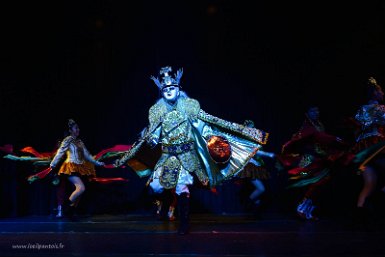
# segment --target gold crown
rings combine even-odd
[[[369,83],[370,84],[377,85],[377,82],[373,77],[369,77],[368,81]]]
[[[368,81],[368,85],[371,86],[375,87],[377,89],[382,89],[380,85],[379,85],[374,77],[369,77]]]

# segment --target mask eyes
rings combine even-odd
[[[175,88],[174,86],[172,86],[162,89],[162,92],[165,93],[169,92],[176,89]]]

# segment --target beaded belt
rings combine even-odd
[[[189,143],[174,145],[170,145],[166,146],[162,145],[162,152],[164,153],[175,154],[179,154],[187,152],[192,150],[195,149],[195,145],[194,142],[189,142]]]

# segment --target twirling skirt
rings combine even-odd
[[[59,175],[71,175],[90,176],[96,176],[95,169],[93,164],[89,162],[84,162],[83,164],[79,164],[68,162],[64,162],[61,167],[59,171]]]

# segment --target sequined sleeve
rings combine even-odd
[[[122,166],[123,165],[128,161],[135,156],[135,155],[139,150],[144,143],[147,142],[143,139],[145,138],[140,138],[139,140],[132,145],[131,149],[126,152],[125,153],[122,157],[115,162],[115,166],[118,167]]]
[[[207,113],[202,110],[200,110],[198,116],[198,118],[204,121],[234,132],[246,138],[247,139],[254,141],[260,144],[266,144],[267,142],[268,137],[268,133],[258,129],[254,128],[247,127],[243,125],[232,122],[227,121],[214,116]]]
[[[371,124],[372,122],[372,118],[367,110],[368,109],[364,106],[360,108],[356,114],[355,117],[356,120],[363,125],[367,126]]]
[[[373,106],[362,106],[355,116],[355,119],[363,125],[365,126],[369,126],[373,124],[383,125],[385,122],[385,106],[383,105],[377,105]]]
[[[149,111],[149,117],[148,115],[149,123],[148,132],[150,133],[157,128],[162,121],[164,114],[167,112],[166,107],[162,102],[158,102],[151,107]]]
[[[50,164],[50,167],[56,167],[57,164],[61,159],[68,149],[70,144],[73,142],[73,138],[71,136],[67,136],[62,142],[53,159]]]
[[[89,162],[94,164],[95,165],[100,165],[101,163],[95,160],[88,150],[85,146],[83,142],[81,142],[82,147],[85,159]]]
[[[115,161],[115,167],[119,167],[123,165],[132,158],[134,157],[144,143],[150,144],[153,143],[158,143],[160,134],[160,129],[158,129],[162,121],[164,113],[166,112],[166,107],[159,102],[150,108],[149,113],[149,124],[147,128],[143,129],[141,133],[141,137],[133,144],[132,148],[128,151],[119,159]]]

